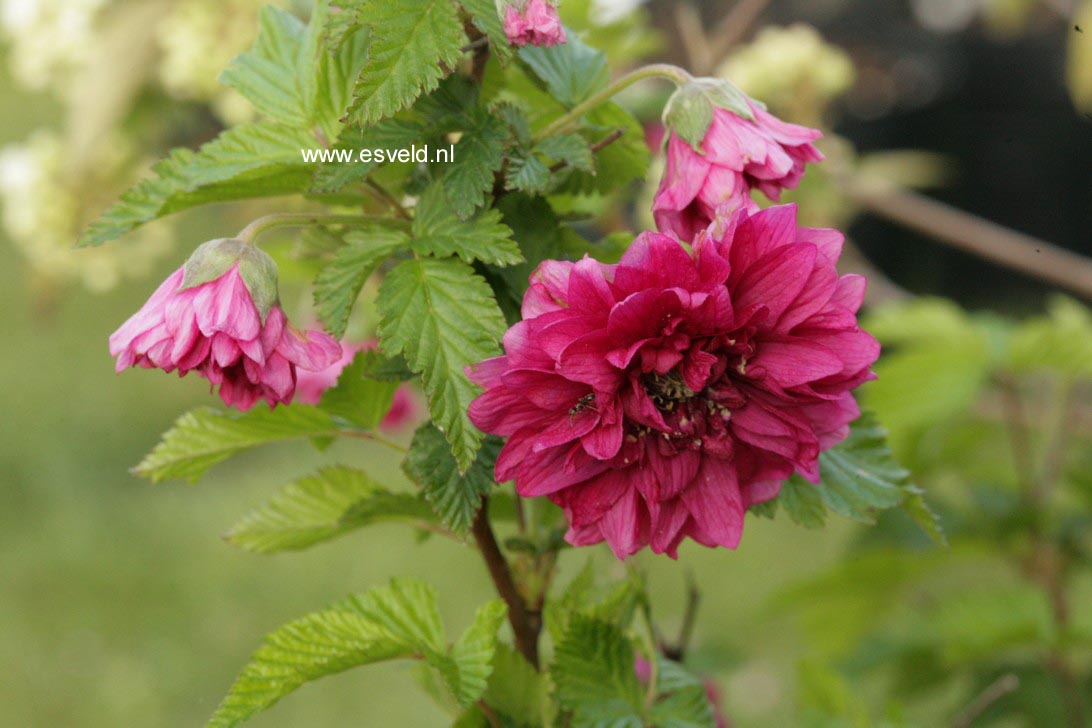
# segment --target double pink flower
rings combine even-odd
[[[520,8],[515,4],[508,4],[505,9],[504,18],[504,30],[510,43],[517,46],[530,45],[547,47],[565,43],[567,38],[556,7],[548,0],[529,0]]]
[[[546,261],[536,270],[522,304],[523,319],[504,336],[505,355],[476,364],[468,374],[486,390],[470,407],[470,418],[481,430],[508,438],[496,464],[496,481],[514,480],[521,496],[546,496],[563,508],[571,526],[566,539],[576,546],[606,541],[620,558],[646,547],[673,555],[685,537],[708,546],[737,546],[748,507],[776,496],[783,481],[795,472],[818,483],[818,454],[844,439],[859,412],[850,390],[873,376],[869,368],[880,352],[876,341],[858,327],[856,316],[866,286],[863,277],[835,272],[843,240],[836,230],[797,227],[795,205],[752,212],[744,208],[699,234],[689,250],[671,236],[643,232],[615,266],[586,258],[577,262]]]
[[[657,227],[663,232],[673,233],[683,240],[690,241],[715,218],[720,207],[727,214],[744,207],[754,210],[759,208],[751,199],[751,190],[757,188],[772,200],[779,200],[782,189],[794,189],[803,177],[806,163],[822,161],[823,156],[812,143],[822,135],[820,131],[782,121],[748,98],[745,102],[754,117],[748,120],[728,109],[714,106],[712,120],[697,150],[670,128],[666,156],[666,170],[654,199],[653,212]]]
[[[219,395],[226,404],[246,411],[262,398],[271,406],[291,401],[296,387],[297,369],[322,370],[336,363],[343,353],[337,341],[320,331],[300,331],[291,326],[279,305],[272,305],[263,319],[236,261],[225,273],[199,285],[182,288],[186,267],[181,267],[163,282],[144,306],[110,336],[110,354],[117,358],[117,372],[131,366],[177,371],[181,377],[193,370],[219,388]]]

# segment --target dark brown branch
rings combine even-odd
[[[472,527],[472,532],[499,595],[507,603],[509,621],[513,630],[517,648],[533,667],[539,668],[538,647],[539,621],[532,618],[513,580],[508,563],[501,551],[489,521],[487,500],[484,499]]]
[[[846,178],[843,187],[850,198],[867,211],[927,235],[950,246],[1070,290],[1088,299],[1092,299],[1092,261],[1076,253],[978,217],[919,194],[860,179]]]

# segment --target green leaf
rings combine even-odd
[[[222,83],[237,90],[252,103],[259,112],[273,119],[301,128],[316,126],[327,134],[337,134],[340,128],[339,120],[349,103],[354,82],[367,57],[368,33],[356,27],[339,38],[335,47],[330,48],[325,30],[329,13],[329,1],[316,3],[309,26],[303,23],[292,14],[274,6],[265,6],[261,11],[258,37],[253,47],[236,58],[220,77]]]
[[[423,488],[424,495],[445,524],[458,534],[466,534],[481,505],[482,497],[488,494],[494,485],[493,468],[502,443],[496,438],[487,438],[470,468],[462,475],[443,435],[432,424],[426,424],[417,429],[403,465],[406,474]]]
[[[592,728],[642,728],[643,693],[634,669],[634,647],[618,628],[577,614],[571,622],[564,638],[557,647],[551,672],[557,687],[557,695],[562,707],[573,713],[573,726]]]
[[[506,177],[506,188],[510,190],[518,190],[533,195],[539,195],[545,192],[550,180],[550,169],[532,153],[525,156],[514,156],[509,159],[509,165]]]
[[[402,262],[386,276],[380,288],[377,304],[381,317],[379,332],[384,350],[391,354],[403,354],[411,370],[421,373],[433,420],[446,437],[462,471],[469,468],[483,436],[468,419],[467,408],[478,391],[465,374],[464,368],[497,354],[499,341],[505,329],[505,322],[487,283],[466,264],[454,259],[415,259]]]
[[[781,489],[776,501],[781,503],[794,522],[806,528],[817,528],[825,525],[826,513],[826,507],[820,490],[797,475],[782,484]]]
[[[363,182],[375,168],[388,161],[386,153],[408,148],[422,137],[425,131],[424,125],[416,121],[392,117],[368,128],[350,127],[343,130],[332,150],[333,155],[347,154],[350,161],[321,163],[316,167],[310,191],[317,193],[337,193],[349,186]],[[370,150],[367,161],[361,161],[361,150]],[[384,150],[383,156],[374,154],[374,150]]]
[[[562,134],[544,139],[537,144],[536,150],[559,162],[563,162],[576,169],[590,173],[594,173],[594,157],[589,144],[587,140],[578,134]]]
[[[300,95],[298,66],[300,53],[307,31],[307,26],[293,14],[275,6],[267,5],[260,11],[258,36],[252,48],[234,59],[229,67],[220,74],[219,82],[234,89],[250,101],[259,112],[279,121],[302,127],[308,122],[306,104]]]
[[[134,473],[157,482],[170,478],[179,478],[195,481],[214,465],[243,451],[260,445],[292,439],[326,437],[338,434],[340,428],[329,414],[316,407],[299,404],[272,409],[256,408],[246,412],[225,412],[201,407],[181,416],[164,435],[160,443],[133,469]]]
[[[485,201],[486,195],[493,187],[495,174],[501,167],[504,155],[504,145],[508,137],[508,126],[500,119],[490,114],[484,109],[476,107],[470,116],[470,126],[455,145],[451,162],[445,169],[444,188],[458,218],[466,219]]]
[[[197,150],[177,149],[152,168],[153,176],[135,185],[85,231],[78,246],[95,246],[116,238],[137,227],[165,215],[208,203],[295,193],[305,190],[309,183],[312,165],[302,163],[300,149],[314,146],[314,138],[304,131],[272,122],[257,122],[233,127]]]
[[[345,235],[346,245],[339,249],[333,259],[323,268],[315,279],[314,300],[318,315],[327,330],[338,339],[344,335],[352,308],[364,284],[383,261],[398,249],[407,245],[410,240],[405,233],[384,227],[376,226],[363,230],[354,230]]]
[[[467,263],[477,260],[500,266],[512,265],[523,261],[518,245],[511,239],[512,231],[502,223],[500,213],[494,209],[487,210],[470,220],[460,220],[445,194],[445,188],[433,183],[422,195],[416,207],[412,230],[413,234],[412,247],[419,253],[441,257],[456,255]]]
[[[714,107],[726,109],[745,119],[753,119],[754,115],[747,101],[747,96],[727,80],[712,78],[697,78],[679,87],[669,100],[664,111],[664,124],[698,151],[702,151],[702,142],[713,119]]]
[[[519,50],[520,58],[525,61],[546,84],[551,94],[565,106],[571,107],[583,101],[608,83],[610,74],[605,54],[588,46],[570,31],[566,43],[548,47],[525,46]]]
[[[319,406],[323,410],[350,423],[358,428],[366,430],[376,428],[390,410],[394,394],[398,386],[397,382],[382,380],[368,376],[369,361],[365,352],[358,352],[354,358],[340,373],[336,385],[323,392]]]
[[[363,5],[361,16],[374,32],[366,63],[360,73],[354,93],[355,100],[349,117],[353,123],[368,126],[409,106],[422,94],[435,89],[445,72],[443,67],[454,68],[461,55],[461,48],[467,41],[452,0],[370,0]]]
[[[917,500],[921,498],[921,491],[910,483],[908,472],[898,464],[886,442],[886,433],[871,413],[865,413],[852,424],[849,437],[838,445],[820,454],[821,483],[815,487],[825,504],[839,514],[849,518],[867,523],[874,523],[874,511],[902,505],[910,498],[909,514],[916,519],[932,523],[925,530],[933,537],[943,542],[942,533],[934,515]]]
[[[717,724],[705,687],[701,680],[687,672],[680,664],[659,656],[657,670],[657,686],[658,698],[649,711],[650,723],[657,728],[715,728]]]
[[[394,493],[379,486],[364,472],[344,466],[324,468],[284,487],[266,504],[243,517],[225,536],[229,542],[248,551],[265,554],[289,550],[299,550],[330,540],[350,531],[376,522],[393,521],[429,522],[434,518],[428,504],[420,497],[406,493]]]
[[[453,646],[450,652],[450,662],[439,669],[457,699],[463,707],[474,704],[484,693],[494,669],[494,658],[497,645],[497,633],[507,614],[507,608],[503,600],[491,600],[478,609],[473,623]]]
[[[548,704],[548,686],[545,676],[534,669],[526,659],[515,650],[502,643],[496,646],[493,671],[483,698],[488,706],[518,725],[536,728],[546,725],[545,714]]]
[[[557,191],[578,194],[606,193],[645,177],[651,162],[651,154],[645,141],[642,127],[636,118],[628,111],[614,103],[607,103],[596,108],[585,115],[580,135],[590,144],[598,142],[617,130],[622,129],[622,136],[595,154],[595,174],[576,169]]]
[[[434,590],[422,583],[410,580],[395,580],[387,587],[374,589],[326,610],[314,613],[283,626],[270,634],[237,679],[209,723],[209,728],[228,728],[239,724],[272,705],[304,683],[358,666],[398,658],[422,657],[426,659],[445,653],[443,631],[438,615]]]
[[[471,17],[474,25],[489,38],[491,52],[502,65],[506,65],[511,61],[513,53],[512,47],[504,30],[503,23],[494,0],[460,0],[460,4]]]

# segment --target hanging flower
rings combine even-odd
[[[506,4],[504,16],[504,30],[511,44],[518,46],[531,45],[547,47],[565,43],[567,38],[556,7],[548,0],[529,0],[521,7],[517,4]]]
[[[297,368],[315,371],[332,366],[343,354],[337,341],[320,331],[300,331],[291,326],[277,303],[277,271],[274,262],[257,247],[234,239],[213,240],[199,247],[185,265],[168,277],[139,311],[110,336],[110,354],[117,358],[116,371],[132,366],[177,371],[181,377],[193,370],[210,381],[226,405],[247,411],[261,398],[271,406],[291,402],[296,386]]]
[[[301,369],[297,372],[296,400],[306,404],[318,404],[326,390],[336,385],[343,369],[351,363],[358,352],[374,350],[378,343],[373,339],[368,341],[352,343],[341,341],[342,356],[329,367],[316,371]],[[421,414],[421,407],[413,388],[407,384],[402,384],[395,392],[389,409],[379,424],[380,428],[387,430],[397,430],[413,422]]]
[[[795,472],[817,483],[819,453],[844,439],[859,412],[850,390],[873,377],[869,367],[880,353],[877,341],[858,327],[856,317],[866,283],[860,275],[838,276],[835,267],[844,238],[835,230],[798,228],[794,205],[753,212],[742,208],[700,234],[689,252],[675,238],[651,231],[641,234],[616,266],[586,258],[578,262],[544,261],[533,275],[522,305],[523,319],[504,336],[505,355],[478,363],[468,374],[486,390],[470,407],[470,418],[481,430],[508,438],[495,466],[497,482],[513,479],[521,496],[546,496],[563,508],[571,526],[565,538],[575,546],[607,541],[620,559],[649,545],[654,552],[674,556],[681,541],[688,537],[706,546],[737,547],[747,507],[774,497],[785,479]]]
[[[782,189],[794,189],[803,177],[806,163],[821,161],[823,156],[812,143],[822,135],[818,130],[783,122],[726,82],[714,79],[695,79],[678,90],[665,108],[664,121],[669,133],[666,152],[666,170],[654,198],[653,211],[657,226],[663,232],[673,233],[683,240],[690,241],[712,221],[721,206],[725,215],[738,208],[758,209],[751,199],[751,190],[757,188],[772,200],[779,200]]]

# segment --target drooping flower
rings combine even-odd
[[[547,47],[567,42],[567,37],[556,8],[549,0],[528,0],[520,6],[519,2],[506,5],[504,16],[504,30],[510,43],[517,46],[530,45]]]
[[[190,259],[163,282],[146,304],[110,336],[110,354],[117,358],[116,371],[132,366],[177,371],[181,377],[193,370],[211,382],[225,404],[246,411],[262,398],[271,406],[291,401],[296,387],[297,369],[322,370],[336,362],[342,354],[338,341],[320,331],[297,331],[276,303],[276,267],[272,260],[257,248],[236,239],[215,240],[200,246]]]
[[[316,371],[301,369],[297,372],[296,400],[306,404],[317,404],[325,391],[336,384],[344,368],[351,363],[358,352],[376,349],[377,343],[374,339],[366,342],[341,342],[342,356],[329,367]],[[382,430],[397,430],[412,422],[420,415],[421,407],[412,386],[403,383],[395,392],[389,409],[379,425]]]
[[[666,169],[653,201],[654,218],[661,232],[673,233],[686,242],[691,240],[715,218],[720,207],[725,214],[739,208],[757,209],[750,192],[756,188],[773,200],[780,200],[781,190],[795,188],[803,177],[806,163],[822,161],[823,156],[812,143],[822,135],[818,130],[784,122],[725,82],[711,79],[696,79],[678,89],[665,109],[665,123],[669,131],[666,153]]]
[[[674,556],[681,541],[688,537],[706,546],[737,547],[746,508],[776,496],[783,481],[795,472],[817,483],[819,453],[843,440],[859,411],[850,390],[873,377],[869,367],[879,354],[879,344],[856,324],[866,281],[857,275],[838,276],[835,267],[844,238],[834,230],[797,227],[795,205],[785,205],[760,211],[738,210],[699,235],[690,252],[672,236],[649,231],[640,235],[616,266],[586,258],[578,262],[545,261],[535,272],[522,304],[523,319],[504,336],[505,355],[478,363],[468,374],[486,390],[470,407],[470,418],[481,430],[508,438],[495,466],[497,482],[513,479],[522,496],[546,496],[563,508],[571,526],[565,538],[575,546],[607,541],[620,559],[645,547]]]

